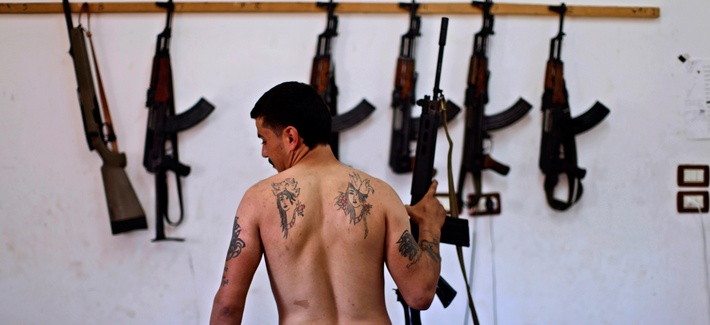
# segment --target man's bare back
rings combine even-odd
[[[377,178],[339,163],[327,143],[308,147],[296,128],[289,125],[280,130],[271,126],[260,117],[256,117],[257,133],[263,141],[262,156],[267,157],[279,173],[252,186],[245,194],[236,213],[221,286],[215,298],[211,323],[240,323],[248,289],[257,266],[264,255],[281,324],[390,324],[384,300],[384,264],[388,270],[405,300],[412,308],[427,309],[433,298],[440,269],[439,238],[445,212],[434,196],[436,181],[421,204],[406,208],[391,187]],[[421,226],[419,242],[411,235],[408,215]]]
[[[387,185],[366,174],[338,163],[316,168],[297,166],[257,184],[254,189],[260,208],[258,214],[258,224],[265,257],[281,320],[286,323],[322,322],[329,324],[355,322],[359,320],[369,323],[389,323],[384,303],[384,273],[382,263],[384,259],[387,213],[407,214],[403,205]]]

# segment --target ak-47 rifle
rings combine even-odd
[[[77,27],[73,27],[71,9],[68,0],[63,0],[63,9],[65,14],[70,43],[70,54],[73,60],[75,74],[78,86],[77,90],[86,139],[90,150],[96,150],[103,162],[101,170],[111,225],[112,235],[138,229],[147,229],[147,224],[145,214],[124,169],[127,164],[126,154],[119,152],[110,116],[102,90],[103,118],[98,103],[91,69],[91,65],[85,39],[84,30],[80,23]],[[101,86],[100,76],[97,69],[97,77]],[[94,65],[98,70],[96,61],[94,55]]]
[[[418,203],[424,196],[430,187],[434,173],[434,162],[438,127],[442,122],[442,109],[447,108],[443,94],[439,86],[443,56],[449,18],[443,17],[441,27],[439,42],[439,49],[433,97],[426,95],[415,103],[422,108],[419,126],[411,190],[411,205]],[[470,244],[468,220],[456,217],[447,216],[441,232],[441,243],[446,243],[468,247]],[[444,307],[448,306],[456,295],[456,291],[441,277],[439,277],[436,294]],[[416,325],[421,324],[419,311],[410,308],[398,293],[398,299],[403,305],[405,312],[405,319],[408,324]],[[410,221],[413,236],[418,240],[418,226]]]
[[[417,14],[419,5],[413,0],[411,3],[399,3],[400,7],[408,8],[410,12],[408,31],[401,36],[400,51],[396,67],[394,88],[392,96],[393,120],[389,159],[389,165],[394,172],[400,174],[412,171],[414,161],[410,147],[417,139],[419,123],[419,118],[412,117],[412,108],[416,100],[415,90],[417,75],[415,68],[415,59],[414,55],[416,39],[420,35],[420,18]],[[447,121],[452,119],[462,110],[451,101],[447,101]]]
[[[157,3],[157,5],[167,9],[166,27],[157,37],[157,44],[153,62],[150,86],[147,92],[147,101],[146,106],[149,108],[143,164],[147,171],[155,174],[156,190],[156,237],[152,241],[169,240],[183,241],[179,238],[166,238],[164,228],[164,221],[171,225],[176,226],[182,222],[184,214],[181,181],[180,177],[187,176],[190,172],[190,167],[183,164],[179,161],[178,150],[178,132],[191,128],[203,120],[214,110],[214,106],[202,98],[192,107],[183,113],[176,115],[174,102],[173,85],[169,47],[169,42],[171,35],[171,18],[174,8],[172,0],[165,3]],[[168,217],[168,196],[167,171],[173,171],[175,177],[180,209],[180,215],[178,221],[174,222]]]
[[[550,10],[560,13],[560,26],[558,34],[551,40],[549,57],[547,64],[542,105],[543,120],[539,167],[545,175],[544,188],[548,204],[555,210],[566,210],[580,199],[583,191],[581,180],[587,172],[577,165],[576,145],[575,136],[588,130],[600,123],[609,114],[609,109],[598,101],[586,112],[575,118],[571,118],[568,96],[563,73],[563,63],[560,58],[563,33],[563,23],[566,7],[564,3],[560,6],[551,6]],[[565,174],[568,181],[568,196],[566,201],[559,200],[554,197],[554,189],[558,182],[560,174]]]
[[[474,193],[469,196],[467,207],[477,207],[480,199],[485,197],[490,209],[492,197],[500,198],[497,193],[483,194],[481,190],[481,178],[483,170],[490,169],[502,175],[507,175],[509,167],[492,159],[484,146],[484,141],[491,141],[490,131],[494,131],[510,125],[519,120],[531,109],[531,105],[521,97],[512,107],[493,115],[485,115],[485,106],[488,102],[488,83],[490,76],[490,72],[488,68],[487,48],[489,36],[493,34],[494,17],[491,13],[492,1],[488,0],[484,2],[473,1],[473,5],[480,7],[483,13],[483,24],[481,30],[475,34],[473,52],[470,61],[465,100],[466,120],[463,149],[463,154],[457,189],[459,207],[463,204],[462,196],[465,179],[468,173],[472,174],[474,187]],[[499,200],[495,211],[489,211],[471,210],[476,212],[471,214],[495,214],[500,212],[500,202]]]
[[[313,61],[311,76],[310,85],[315,88],[324,100],[330,111],[332,118],[332,131],[330,144],[335,157],[339,158],[339,133],[355,125],[370,115],[376,108],[364,99],[354,108],[345,114],[338,115],[337,110],[337,100],[338,90],[335,80],[335,71],[331,53],[331,45],[332,40],[337,34],[338,17],[334,13],[337,4],[330,0],[330,2],[317,2],[317,6],[327,8],[327,21],[326,28],[323,33],[319,34],[316,52]]]

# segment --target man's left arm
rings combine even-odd
[[[232,235],[227,253],[224,269],[220,286],[214,300],[213,307],[210,319],[210,324],[241,324],[247,293],[255,272],[261,260],[262,248],[258,226],[256,209],[254,209],[253,194],[250,189],[245,195],[234,219]]]

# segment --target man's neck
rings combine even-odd
[[[293,153],[290,166],[293,167],[297,165],[303,165],[320,164],[338,162],[334,155],[331,148],[329,144],[321,144],[316,146],[313,148],[309,148],[305,145],[301,148]]]

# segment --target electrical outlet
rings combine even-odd
[[[707,213],[709,210],[708,202],[709,200],[709,196],[707,191],[679,191],[677,194],[677,208],[678,212],[683,213]]]
[[[683,198],[683,207],[687,209],[702,209],[703,205],[703,196],[701,195],[684,195]]]

